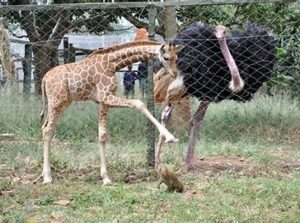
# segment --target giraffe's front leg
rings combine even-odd
[[[42,174],[43,178],[43,184],[48,184],[52,183],[51,171],[50,162],[50,143],[45,143],[44,146],[44,153],[43,170]]]
[[[106,127],[106,118],[107,116],[108,106],[103,103],[102,103],[99,108],[99,127],[98,125],[99,130],[98,130],[100,146],[100,160],[101,164],[100,171],[101,177],[103,181],[103,185],[111,185],[111,180],[109,179],[106,165],[106,161],[105,152],[108,139]]]
[[[179,140],[173,136],[166,128],[158,122],[149,111],[146,106],[142,101],[135,99],[129,100],[117,97],[113,94],[109,94],[108,96],[103,99],[104,103],[109,106],[120,107],[133,107],[137,109],[146,115],[149,120],[155,125],[161,135],[165,137],[165,142],[176,142]]]
[[[149,111],[145,105],[144,103],[139,100],[129,100],[129,104],[130,103],[140,111],[145,114],[148,118],[157,128],[159,132],[161,137],[165,138],[165,142],[167,143],[172,142],[178,142],[178,139],[173,136],[166,128],[166,127],[158,122]]]
[[[172,110],[174,106],[171,104],[170,104],[166,106],[162,113],[161,118],[161,122],[162,126],[166,127],[170,119],[171,113]],[[159,165],[160,161],[160,156],[163,143],[163,142],[165,139],[164,135],[161,134],[160,133],[158,142],[156,146],[155,157],[155,167],[157,167]]]

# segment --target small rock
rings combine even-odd
[[[239,159],[240,162],[244,162],[245,161],[245,157],[244,159],[243,157]]]
[[[10,197],[14,195],[14,191],[10,190],[11,191],[1,191],[0,194],[5,197]]]

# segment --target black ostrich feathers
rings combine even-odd
[[[239,101],[247,101],[251,99],[253,95],[262,85],[266,81],[270,78],[276,60],[275,51],[275,41],[265,30],[258,26],[247,21],[244,25],[244,30],[232,30],[230,35],[226,35],[227,44],[239,70],[241,76],[245,83],[244,89],[237,93],[233,93],[228,87],[231,77],[230,72],[220,48],[219,43],[214,34],[214,26],[210,26],[199,23],[196,23],[179,33],[175,39],[173,40],[175,44],[181,44],[186,46],[178,55],[178,67],[184,76],[184,84],[187,89],[187,93],[196,97],[200,100],[217,102],[226,99],[231,99]]]

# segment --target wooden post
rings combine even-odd
[[[68,37],[64,37],[63,40],[63,47],[64,51],[63,52],[64,64],[69,63],[68,61],[69,57],[69,49],[68,51],[69,45],[69,41]]]
[[[155,165],[155,128],[152,122],[148,121],[147,140],[147,162],[149,166],[154,167]],[[151,114],[155,115],[155,110],[153,92],[153,75],[154,61],[149,59],[148,64],[148,76],[147,97],[147,106]],[[157,9],[154,7],[150,7],[148,13],[149,22],[148,31],[149,35],[149,39],[154,39],[155,37],[155,20],[157,13]]]
[[[70,43],[69,46],[68,52],[69,50],[68,57],[69,55],[68,61],[69,63],[77,61],[76,60],[76,49],[72,46],[74,45]]]
[[[69,43],[69,41],[68,37],[64,37],[63,39],[63,43],[64,53],[63,52],[64,58],[64,64],[74,62],[76,61],[76,50],[73,46],[73,44]]]
[[[28,96],[30,93],[31,86],[31,82],[32,64],[32,46],[29,44],[25,44],[25,50],[24,59],[22,62],[24,76],[23,81],[23,92],[25,96]]]

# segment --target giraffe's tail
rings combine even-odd
[[[42,110],[40,114],[40,119],[41,123],[43,122],[45,109],[46,100],[45,99],[45,82],[43,78],[41,86],[42,98]]]

